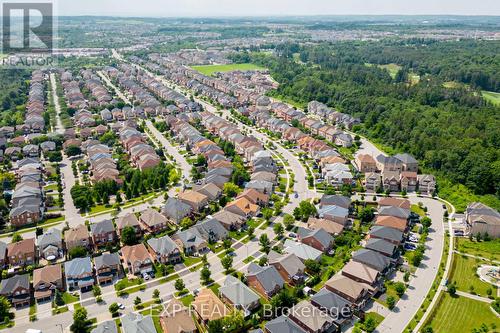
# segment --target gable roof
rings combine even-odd
[[[120,258],[118,254],[119,253],[103,253],[103,254],[99,256],[94,258],[95,268],[99,269],[112,266],[120,265]]]
[[[169,197],[171,198],[168,198],[165,204],[162,208],[162,214],[177,221],[181,220],[181,219],[190,214],[192,210],[191,206],[187,204],[176,198],[175,198]]]
[[[211,289],[203,288],[199,293],[191,304],[191,305],[197,312],[203,320],[216,320],[221,318],[229,314],[228,310],[224,304],[214,293]]]
[[[283,315],[270,321],[265,324],[266,332],[273,333],[304,333],[305,331],[288,317]]]
[[[150,316],[144,316],[131,312],[121,317],[122,329],[123,333],[156,333],[156,331],[153,320]]]
[[[386,269],[390,265],[391,261],[389,258],[375,251],[370,249],[362,248],[352,253],[352,260],[363,263],[379,271],[380,272]]]
[[[391,206],[383,206],[379,208],[379,216],[392,216],[400,218],[407,219],[410,215],[410,211],[411,210],[402,208]]]
[[[64,269],[66,276],[79,276],[85,274],[92,273],[92,265],[91,261],[89,257],[86,257],[82,258],[76,258],[70,261],[64,263]]]
[[[376,226],[383,226],[396,229],[402,232],[407,229],[407,220],[400,218],[392,216],[377,216],[375,223]]]
[[[242,282],[238,279],[233,276],[228,275],[225,280],[223,286],[219,288],[219,292],[225,297],[230,300],[233,305],[238,306],[238,305],[245,309],[249,308],[251,304],[258,301],[260,298],[258,295]]]
[[[164,216],[154,209],[150,208],[148,208],[142,212],[140,216],[141,221],[142,221],[147,225],[151,227],[157,225],[162,224],[167,222],[167,220],[165,216]]]
[[[39,268],[34,270],[33,273],[33,286],[37,285],[40,282],[44,282],[51,283],[62,279],[62,269],[61,264],[56,264],[54,265],[50,265]]]
[[[302,260],[304,261],[309,259],[313,260],[317,260],[322,256],[322,252],[308,245],[300,243],[287,239],[284,244],[285,251],[289,253],[293,253]]]
[[[156,253],[160,255],[168,255],[175,251],[176,249],[178,252],[178,248],[175,242],[167,235],[164,236],[160,238],[152,238],[147,241],[147,243],[154,251]]]
[[[16,289],[20,287],[29,290],[30,285],[29,278],[29,274],[25,274],[23,275],[15,275],[9,278],[5,279],[2,280],[0,284],[0,294],[3,295],[9,295]]]
[[[320,201],[320,206],[328,206],[333,205],[341,207],[346,209],[349,208],[350,204],[351,204],[351,200],[349,197],[338,195],[323,195]]]
[[[91,330],[91,333],[116,333],[118,332],[116,322],[113,320],[109,320],[98,324],[95,328]]]
[[[90,228],[93,235],[97,235],[106,233],[114,231],[114,226],[112,221],[107,219],[102,221],[101,221],[90,225]]]
[[[379,275],[379,271],[363,263],[356,261],[351,260],[342,268],[342,274],[348,274],[356,277],[372,285],[377,279]]]
[[[316,304],[322,309],[329,311],[334,309],[339,317],[344,313],[350,313],[350,307],[351,303],[339,295],[330,291],[326,288],[322,288],[319,292],[311,296],[311,301]]]
[[[191,332],[195,332],[197,329],[196,325],[187,307],[185,307],[179,299],[172,298],[165,306],[165,310],[161,313],[160,318],[161,323],[162,322],[162,326],[166,333],[174,333]]]
[[[330,246],[333,240],[332,236],[327,232],[324,230],[320,228],[320,229],[311,230],[303,227],[298,227],[297,232],[298,236],[302,239],[311,237],[317,240],[322,246],[326,248]]]
[[[381,225],[376,225],[371,228],[369,232],[370,236],[374,236],[377,238],[381,238],[392,241],[399,242],[402,240],[403,236],[403,232],[395,228]]]
[[[394,244],[387,241],[383,239],[371,238],[366,242],[365,248],[377,251],[385,254],[392,255],[396,249],[396,247]]]
[[[392,206],[401,208],[405,209],[409,209],[411,208],[411,204],[409,200],[391,197],[384,197],[380,199],[378,203],[379,207],[386,206]]]
[[[247,268],[249,276],[255,276],[266,292],[270,293],[275,290],[276,286],[279,286],[279,288],[282,288],[285,282],[277,270],[274,266],[267,266],[263,267],[256,264],[252,262]]]
[[[118,229],[122,229],[127,226],[133,227],[138,226],[139,226],[139,222],[135,214],[133,213],[128,213],[128,214],[118,217],[116,222],[117,226]]]
[[[309,217],[307,224],[309,228],[314,230],[318,229],[322,229],[326,231],[328,233],[332,235],[334,235],[342,233],[344,226],[341,224],[330,220],[324,219],[318,219],[313,217]]]
[[[291,314],[293,317],[309,330],[313,332],[324,332],[333,325],[334,319],[327,314],[315,307],[307,300],[303,300],[294,306],[294,310]]]
[[[294,276],[305,270],[305,266],[301,260],[293,253],[285,254],[281,254],[271,250],[268,255],[268,261],[271,266],[275,263],[279,263],[287,273],[290,276]]]

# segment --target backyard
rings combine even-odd
[[[481,296],[487,297],[487,291],[489,288],[493,295],[497,295],[494,286],[488,283],[481,281],[478,276],[476,276],[477,267],[483,264],[487,264],[489,262],[474,258],[466,257],[458,254],[454,254],[453,263],[450,275],[449,281],[456,283],[456,288],[464,292],[475,293]]]

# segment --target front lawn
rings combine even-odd
[[[372,331],[383,321],[384,317],[381,315],[375,312],[369,312],[365,314],[365,317],[363,321],[359,321],[355,324],[355,328],[361,329],[364,331]]]
[[[78,296],[74,296],[68,292],[64,292],[63,294],[62,292],[62,298],[65,304],[73,303],[79,301],[79,297]]]
[[[496,295],[496,287],[488,283],[481,281],[479,277],[476,274],[478,267],[483,264],[488,264],[488,262],[477,259],[464,256],[458,254],[454,254],[453,263],[451,270],[449,281],[455,283],[458,290],[471,293],[473,292],[482,296],[487,297],[487,290],[492,289],[492,295]]]
[[[411,207],[411,211],[417,214],[421,217],[425,217],[426,215],[424,210],[419,206],[415,204],[412,204]]]
[[[489,304],[464,297],[458,296],[452,297],[447,293],[443,293],[436,308],[429,318],[428,322],[423,327],[431,326],[434,332],[470,332],[474,329],[479,329],[483,323],[490,327],[494,324],[498,328],[500,325],[500,319],[495,316],[490,309]]]
[[[184,304],[183,305],[187,307],[194,301],[194,296],[190,294],[189,294],[181,298],[180,297],[180,301]]]

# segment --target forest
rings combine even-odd
[[[453,42],[453,49],[448,42],[437,42],[430,46],[415,47],[413,52],[399,42],[388,43],[386,52],[382,44],[371,42],[345,42],[307,47],[288,45],[280,46],[274,55],[259,53],[248,54],[252,62],[269,68],[273,77],[280,83],[280,88],[270,93],[275,97],[290,101],[297,105],[306,106],[309,101],[318,100],[341,111],[360,117],[363,124],[355,130],[380,144],[389,152],[409,152],[420,160],[423,171],[432,172],[442,179],[439,183],[442,189],[459,184],[464,194],[471,194],[484,197],[488,204],[500,209],[500,108],[490,104],[480,97],[481,82],[447,89],[444,83],[453,78],[444,73],[455,66],[465,73],[482,72],[489,84],[498,85],[499,57],[494,51],[499,48],[499,42],[480,42],[474,57],[469,57],[475,47],[471,42]],[[394,77],[385,69],[375,66],[367,66],[365,63],[386,64],[400,60],[401,69]],[[411,82],[408,76],[411,70],[421,73],[419,82]],[[244,56],[233,60],[246,60]]]

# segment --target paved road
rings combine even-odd
[[[71,226],[74,226],[84,222],[84,220],[79,213],[78,209],[75,206],[71,197],[70,191],[75,183],[75,179],[69,158],[63,153],[63,159],[60,165],[61,173],[63,184],[64,212],[66,219]],[[50,76],[54,106],[56,111],[56,119],[57,121],[56,130],[58,134],[64,134],[64,128],[60,117],[61,109],[58,96],[57,97],[56,82],[56,78],[54,73],[51,73]]]
[[[402,332],[412,319],[424,300],[433,283],[437,273],[443,251],[445,230],[443,220],[444,209],[441,202],[433,198],[425,197],[409,196],[409,200],[413,205],[422,202],[428,209],[428,215],[432,220],[432,224],[426,244],[426,250],[424,259],[419,268],[415,271],[414,276],[410,279],[409,286],[403,298],[398,301],[394,310],[388,314],[378,327],[376,332]]]
[[[150,120],[145,121],[147,127],[152,134],[163,146],[169,155],[173,156],[176,163],[180,166],[183,177],[189,181],[191,180],[190,172],[192,167],[183,155],[179,153],[179,150],[171,144],[161,132],[154,126]]]

